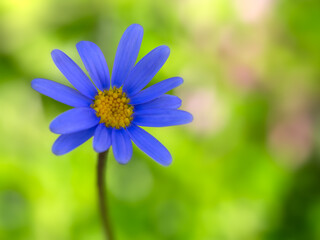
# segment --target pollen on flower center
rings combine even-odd
[[[114,87],[113,89],[101,91],[98,91],[98,93],[95,97],[94,103],[90,106],[96,111],[96,116],[101,118],[100,123],[105,123],[106,127],[111,127],[119,129],[120,128],[124,128],[129,126],[133,118],[132,116],[133,112],[133,106],[129,104],[130,99],[126,95],[122,90],[122,88],[118,88]]]

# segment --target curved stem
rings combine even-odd
[[[113,235],[111,228],[109,217],[109,214],[107,202],[106,203],[107,195],[105,189],[106,189],[105,184],[105,173],[108,151],[101,153],[98,154],[97,175],[98,199],[99,197],[99,208],[102,221],[103,228],[106,236],[106,239],[110,240],[114,240]]]

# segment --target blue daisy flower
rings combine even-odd
[[[97,45],[88,41],[79,42],[76,47],[86,69],[90,76],[91,80],[75,62],[64,53],[57,49],[52,51],[52,58],[55,64],[61,72],[74,87],[74,89],[50,80],[38,78],[33,80],[31,84],[33,89],[64,104],[74,107],[58,116],[50,123],[50,129],[53,133],[61,134],[54,143],[52,149],[53,153],[57,155],[64,155],[93,137],[93,149],[99,153],[106,151],[112,145],[114,156],[119,163],[126,164],[132,157],[132,141],[145,153],[162,165],[168,165],[172,162],[172,158],[168,150],[155,138],[140,127],[163,127],[189,123],[193,119],[190,113],[178,109],[181,105],[181,100],[177,97],[165,93],[182,84],[183,78],[175,77],[164,80],[149,87],[145,88],[167,60],[170,52],[168,46],[160,46],[154,49],[135,64],[143,37],[143,28],[137,24],[133,24],[126,29],[119,43],[116,54],[111,79],[106,61],[103,54]]]

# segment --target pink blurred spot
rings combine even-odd
[[[248,66],[242,65],[238,64],[240,65],[233,66],[230,70],[230,79],[232,83],[240,89],[246,91],[250,91],[255,89],[259,86],[258,78],[256,74],[252,68]]]
[[[235,0],[235,5],[241,19],[245,22],[250,23],[254,23],[265,17],[266,15],[270,10],[270,9],[274,4],[274,0]]]
[[[274,123],[271,129],[269,137],[269,143],[272,149],[282,162],[290,166],[295,167],[299,166],[305,162],[310,154],[312,148],[313,142],[313,128],[312,119],[310,115],[306,113],[297,113],[292,116],[288,116]]]

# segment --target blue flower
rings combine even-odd
[[[189,123],[193,119],[191,114],[178,109],[181,105],[181,101],[177,96],[164,94],[183,83],[183,79],[179,77],[169,78],[145,89],[147,85],[165,63],[171,50],[166,46],[160,46],[154,49],[135,64],[143,37],[143,28],[137,24],[133,24],[126,29],[119,43],[116,54],[111,79],[106,61],[102,52],[96,44],[86,41],[81,41],[76,45],[78,52],[91,78],[91,81],[77,64],[64,53],[57,49],[52,51],[52,58],[55,64],[75,89],[66,86],[50,80],[38,78],[33,80],[31,84],[33,89],[45,95],[74,108],[63,113],[55,118],[50,125],[50,129],[53,133],[61,134],[54,143],[52,149],[53,153],[57,155],[66,154],[88,140],[93,136],[93,147],[96,152],[104,152],[112,145],[115,158],[120,164],[126,164],[132,157],[132,141],[145,153],[162,165],[169,165],[173,160],[168,150],[156,139],[138,126],[155,127],[163,127]]]

